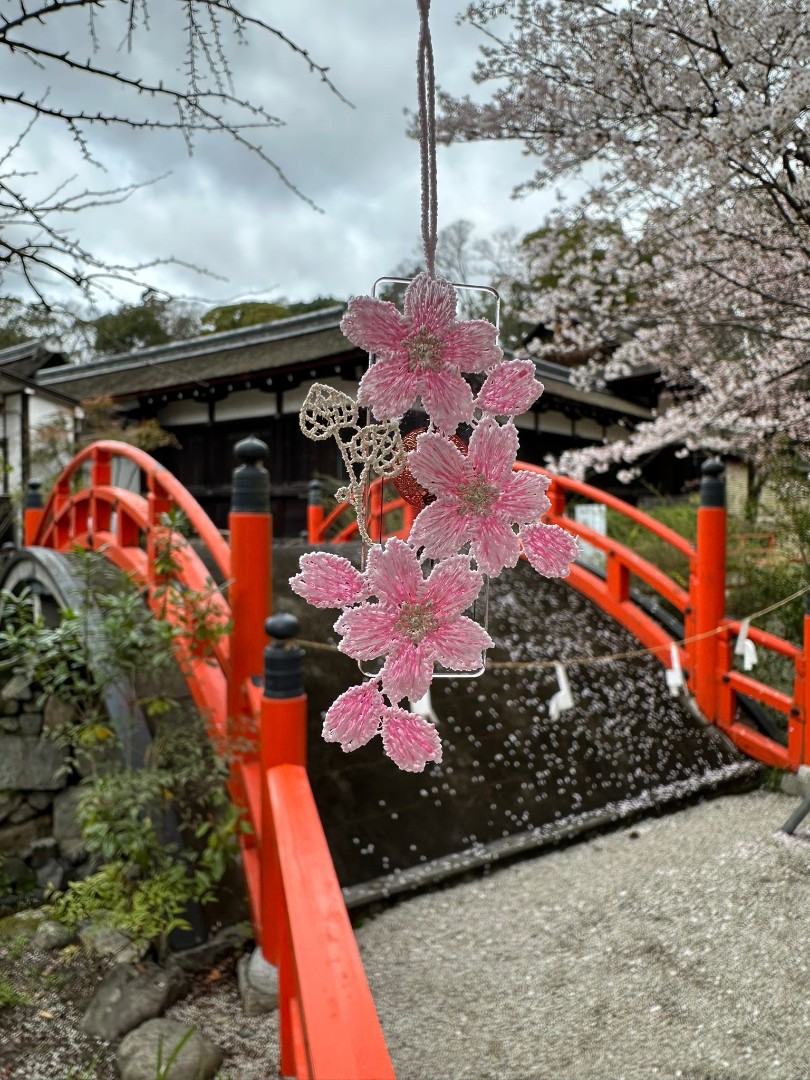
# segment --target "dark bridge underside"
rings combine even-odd
[[[384,756],[378,740],[350,755],[321,739],[322,714],[338,694],[362,678],[355,663],[337,652],[309,651],[305,669],[310,705],[309,765],[312,785],[340,881],[346,887],[382,877],[381,892],[400,887],[391,873],[430,866],[430,875],[444,872],[433,862],[451,855],[446,871],[536,845],[549,837],[569,834],[585,823],[596,824],[748,776],[757,769],[722,736],[667,693],[662,664],[652,656],[569,670],[576,707],[551,721],[547,703],[558,688],[553,670],[488,671],[479,679],[436,679],[431,693],[444,747],[444,762],[417,775],[402,773]],[[542,580],[525,563],[491,583],[489,630],[496,644],[490,660],[562,660],[638,649],[638,641],[564,582]],[[294,612],[300,619],[304,639],[337,641],[331,627],[338,613],[309,608],[286,585],[305,546],[286,542],[274,548],[275,608]],[[406,877],[410,885],[421,876],[411,871]],[[351,889],[354,898],[361,899],[365,890]]]

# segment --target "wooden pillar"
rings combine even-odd
[[[697,526],[696,561],[695,579],[690,584],[696,641],[689,645],[690,667],[693,672],[693,690],[698,707],[707,720],[715,724],[718,720],[719,682],[725,672],[721,669],[725,653],[719,634],[710,633],[721,625],[725,615],[726,529],[725,486],[723,464],[715,459],[703,463]]]

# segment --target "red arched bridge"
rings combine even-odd
[[[282,1074],[290,1077],[379,1079],[394,1075],[306,774],[306,699],[300,677],[302,651],[291,640],[298,626],[292,617],[275,616],[267,626],[274,642],[266,648],[265,621],[271,610],[271,530],[268,474],[262,464],[267,448],[256,440],[245,440],[236,450],[242,464],[235,470],[229,544],[184,487],[149,455],[126,444],[104,440],[82,450],[61,474],[44,508],[34,493],[25,514],[25,544],[31,555],[40,547],[66,553],[76,545],[100,551],[141,586],[153,611],[180,627],[178,660],[213,738],[227,743],[233,762],[229,783],[232,797],[243,807],[252,829],[242,837],[244,864],[256,936],[265,957],[279,968]],[[719,727],[745,753],[768,765],[795,770],[810,761],[806,729],[810,708],[807,661],[810,650],[810,615],[805,617],[802,648],[753,627],[747,633],[756,646],[790,660],[795,670],[792,694],[774,688],[734,669],[732,650],[741,624],[725,616],[726,521],[720,465],[704,467],[695,545],[635,508],[591,486],[521,463],[515,466],[551,476],[549,522],[559,524],[605,554],[606,574],[575,564],[567,581],[619,622],[669,667],[674,646],[688,687],[705,719]],[[626,547],[567,516],[566,503],[573,496],[607,506],[653,534],[685,559],[690,573],[685,587]],[[378,483],[370,491],[371,536],[408,535],[414,510]],[[200,647],[179,590],[167,602],[166,577],[169,572],[193,595],[207,594],[206,616],[231,627],[208,651]],[[309,542],[340,542],[356,538],[356,526],[346,522],[345,506],[326,516],[316,498],[308,509]],[[786,743],[745,723],[737,706],[741,697],[786,715]],[[681,618],[682,632],[656,618],[630,587],[636,578]],[[201,544],[227,584],[227,599],[215,590],[197,547]],[[177,510],[196,534],[197,545],[180,535],[172,522]],[[112,480],[122,466],[130,472],[125,488]]]

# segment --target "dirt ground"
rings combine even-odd
[[[810,825],[791,839],[777,831],[798,799],[760,790],[706,801],[665,816],[645,818],[606,834],[399,902],[358,922],[357,938],[399,1080],[805,1080],[810,1076],[810,998],[805,950],[810,902]],[[0,940],[0,972],[22,1001],[0,1009],[0,1080],[115,1080],[115,1048],[80,1033],[77,1025],[104,969],[75,945],[54,954],[33,953],[22,933]],[[276,1017],[248,1019],[241,1013],[233,959],[195,978],[191,995],[168,1014],[199,1029],[228,1052],[219,1080],[253,1080],[278,1074]]]

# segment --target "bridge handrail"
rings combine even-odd
[[[266,484],[265,500],[250,481],[233,500],[230,548],[193,497],[167,470],[142,450],[107,439],[82,449],[60,475],[45,509],[33,504],[26,511],[26,542],[67,550],[75,543],[99,549],[113,562],[133,572],[155,614],[170,620],[183,617],[160,587],[163,581],[156,558],[169,531],[162,515],[174,506],[182,510],[229,581],[229,604],[216,593],[217,610],[232,618],[230,642],[215,645],[213,665],[178,638],[175,647],[187,664],[181,666],[201,711],[214,715],[209,727],[220,749],[228,749],[232,758],[228,784],[233,800],[249,814],[252,832],[239,835],[256,936],[267,959],[279,965],[283,1073],[318,1080],[351,1076],[367,1080],[394,1078],[392,1068],[305,770],[307,711],[305,694],[290,699],[286,691],[273,698],[265,660],[264,695],[252,681],[260,668],[265,643],[264,620],[269,613],[270,557],[269,478],[259,465],[263,444],[245,439],[235,477],[253,469],[253,479]],[[186,540],[179,536],[172,554],[177,582],[193,592],[209,579],[203,563]],[[146,478],[146,495],[112,485],[112,463],[116,456],[131,461]],[[87,463],[92,464],[88,489],[72,492],[73,480]]]
[[[607,493],[586,483],[552,473],[539,466],[519,461],[514,466],[515,470],[533,472],[549,479],[554,490],[580,495],[593,502],[600,503],[614,510],[659,538],[689,560],[695,557],[695,547],[677,532],[638,509]],[[310,543],[326,542],[328,532],[346,511],[349,504],[338,504],[326,517],[320,517],[310,526],[308,538]],[[357,535],[357,523],[349,523],[330,542],[341,543]],[[400,497],[385,503],[382,509],[382,515],[408,507],[407,503]],[[373,507],[375,493],[383,487],[383,481],[377,479],[371,486],[371,501]],[[387,533],[384,536],[401,534]]]
[[[695,554],[695,547],[687,540],[672,529],[636,508],[614,496],[582,481],[552,473],[542,467],[519,461],[514,464],[517,471],[528,471],[550,478],[552,488],[580,495],[592,502],[600,503],[618,512],[668,544],[681,554],[691,560]]]
[[[580,562],[573,565],[567,581],[629,630],[667,666],[675,637],[636,603],[631,595],[630,575],[638,577],[683,615],[683,642],[678,654],[691,692],[706,718],[721,727],[740,748],[769,764],[794,768],[810,760],[810,729],[805,739],[805,728],[810,722],[810,614],[806,617],[802,649],[772,634],[751,626],[747,634],[754,644],[792,661],[796,670],[792,697],[734,669],[729,635],[740,630],[741,622],[725,615],[726,516],[723,483],[717,479],[722,469],[718,462],[704,465],[696,544],[637,508],[587,483],[552,473],[542,467],[517,461],[514,470],[533,472],[549,479],[548,494],[551,506],[545,520],[560,525],[608,556],[605,579]],[[665,543],[688,561],[688,590],[627,547],[566,515],[566,495],[576,495],[616,511]],[[736,718],[736,694],[742,694],[788,715],[787,747],[741,723]],[[323,512],[311,500],[308,517],[310,542],[317,543],[323,536]],[[370,507],[379,520],[402,503],[397,501],[382,506],[382,487],[379,483]],[[349,525],[332,540],[339,543],[353,535]],[[331,523],[346,509],[345,505],[334,510],[327,520]]]
[[[388,1080],[394,1073],[305,768],[288,762],[268,769],[265,780],[273,829],[278,889],[281,1061],[282,1076],[306,1076],[320,1080]]]
[[[53,524],[64,510],[63,506],[64,494],[69,488],[70,481],[85,464],[105,464],[104,456],[123,458],[138,466],[147,479],[147,489],[150,494],[167,498],[181,510],[192,527],[208,549],[220,572],[226,580],[230,578],[231,570],[230,552],[227,543],[196,499],[191,494],[169,471],[146,452],[129,444],[114,440],[99,440],[79,451],[58,477],[50,497],[45,507],[40,525],[40,532]]]
[[[551,523],[564,522],[565,529],[599,550],[603,551],[609,558],[643,581],[683,614],[689,605],[689,593],[665,573],[624,545],[566,516],[550,513],[548,517]]]

